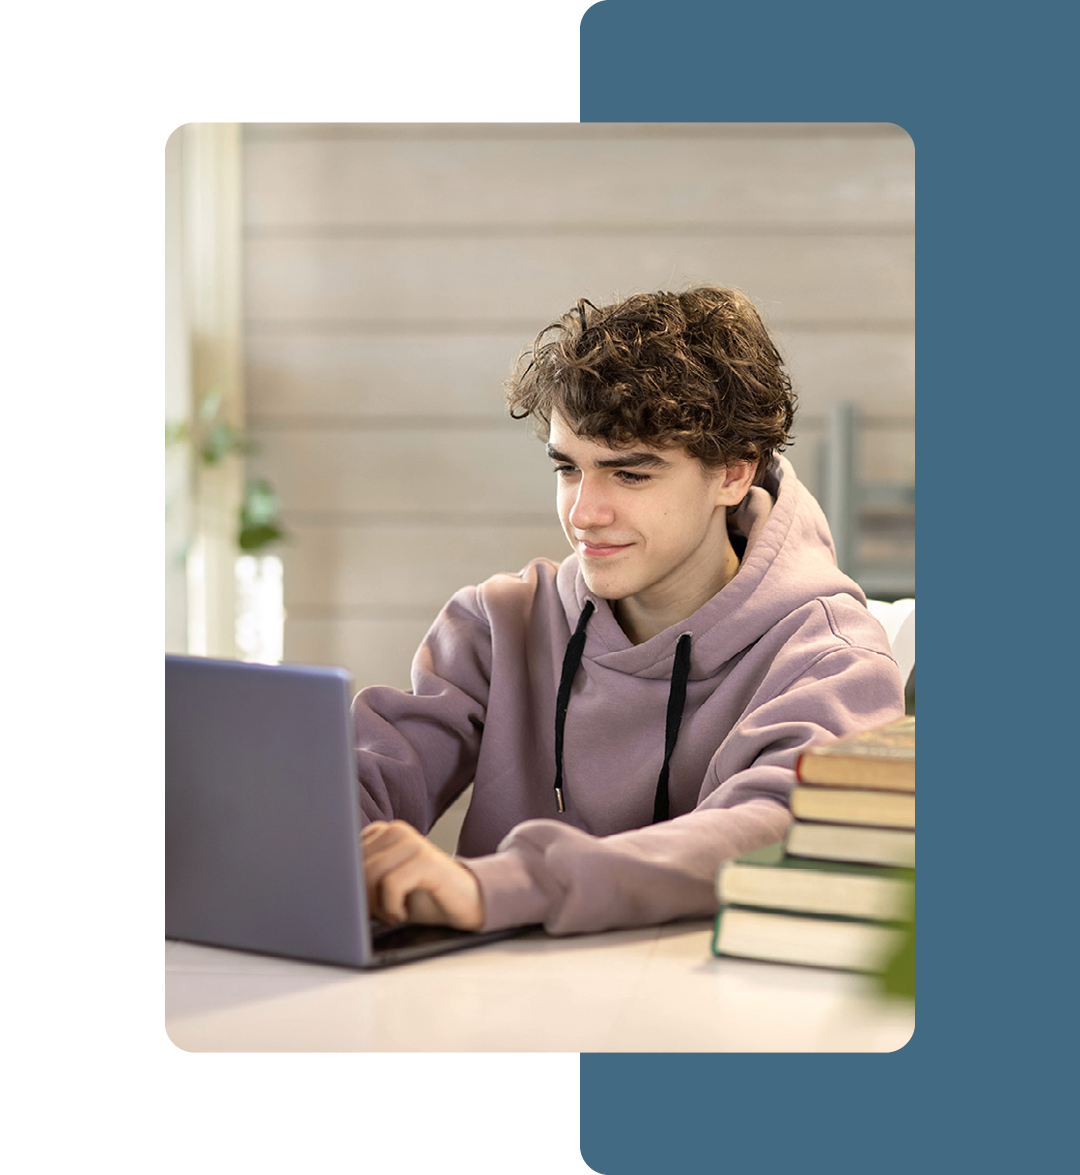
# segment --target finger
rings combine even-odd
[[[403,821],[397,820],[391,822],[379,821],[374,821],[368,824],[361,832],[360,840],[365,850],[381,843],[391,843],[405,839],[420,841],[424,839],[417,829]]]
[[[388,902],[384,883],[387,876],[400,869],[415,857],[422,857],[428,843],[413,827],[397,822],[384,826],[378,837],[373,837],[371,845],[365,847],[364,858],[364,872],[370,910],[378,917],[386,921],[395,922],[405,920],[407,914],[402,903],[391,906]]]
[[[371,844],[376,842],[392,832],[394,826],[391,822],[381,821],[372,821],[361,830],[361,843],[365,845]]]
[[[409,859],[386,871],[377,882],[380,904],[389,919],[395,922],[405,921],[409,918],[408,899],[410,894],[422,887],[427,875],[422,863]]]
[[[411,858],[386,874],[380,883],[380,900],[383,906],[395,919],[454,925],[462,929],[478,929],[484,918],[478,885],[473,874],[452,859],[442,854],[421,854]]]
[[[388,871],[399,866],[412,856],[423,851],[423,843],[412,838],[400,837],[387,834],[365,848],[364,859],[365,876],[368,880],[377,881]]]
[[[385,921],[396,922],[402,919],[387,906],[385,883],[388,876],[403,863],[401,858],[389,859],[385,857],[365,867],[365,884],[367,892],[369,908],[375,916]]]
[[[383,823],[369,834],[366,828],[361,839],[362,854],[365,876],[369,880],[375,880],[388,868],[403,858],[402,853],[408,853],[411,842],[395,825]]]
[[[447,912],[428,889],[414,889],[407,894],[405,901],[407,917],[409,922],[431,925],[444,925],[449,924],[451,920]]]
[[[403,860],[418,851],[416,846],[407,840],[402,840],[391,837],[382,837],[370,845],[364,846],[364,872],[371,873],[377,873],[387,866],[384,862]]]
[[[430,853],[412,853],[382,875],[379,881],[380,903],[394,920],[407,920],[411,917],[439,923],[447,921],[448,915],[440,899],[442,890],[448,882],[447,866],[453,867],[452,863]],[[418,907],[410,911],[409,896],[420,893],[427,895],[417,899]]]
[[[377,916],[387,920],[398,920],[398,916],[388,909],[387,898],[386,879],[391,876],[396,869],[401,867],[403,861],[397,859],[396,863],[384,862],[382,868],[366,873],[365,882],[370,908],[381,911]]]

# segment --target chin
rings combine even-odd
[[[588,569],[583,567],[583,577],[589,590],[602,599],[614,602],[623,599],[632,594],[632,590],[624,585],[617,584],[607,580],[605,576],[598,576],[590,573]]]

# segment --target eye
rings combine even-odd
[[[557,475],[566,476],[578,472],[577,467],[569,464],[561,464],[554,467],[552,471]]]
[[[649,482],[651,479],[650,475],[636,473],[626,470],[619,470],[616,476],[625,484],[630,485],[637,485]]]

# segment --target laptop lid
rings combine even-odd
[[[359,843],[360,828],[349,711],[352,690],[346,670],[325,667],[271,666],[180,656],[166,656],[166,937],[353,966],[371,966],[373,960]]]

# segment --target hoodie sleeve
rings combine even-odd
[[[781,840],[791,819],[786,809],[770,800],[755,800],[727,810],[699,810],[650,827],[600,838],[552,820],[533,820],[521,824],[506,837],[494,855],[462,861],[477,876],[484,904],[484,930],[541,922],[552,935],[590,932],[623,927],[654,924],[681,918],[709,916],[716,911],[715,878],[721,861]]]
[[[436,820],[473,779],[489,695],[491,667],[491,631],[475,604],[475,588],[457,593],[440,613],[412,661],[412,692],[380,686],[364,689],[355,697],[352,707],[362,821],[402,819],[426,833]]]
[[[532,820],[519,825],[500,843],[497,853],[464,862],[477,876],[484,902],[485,929],[540,922],[552,934],[571,934],[712,915],[717,907],[715,880],[722,861],[781,840],[791,822],[786,800],[795,781],[794,763],[806,747],[886,722],[904,712],[899,674],[889,658],[865,649],[846,648],[816,659],[784,690],[751,710],[724,740],[711,761],[696,810],[666,822],[600,838],[553,820]]]

